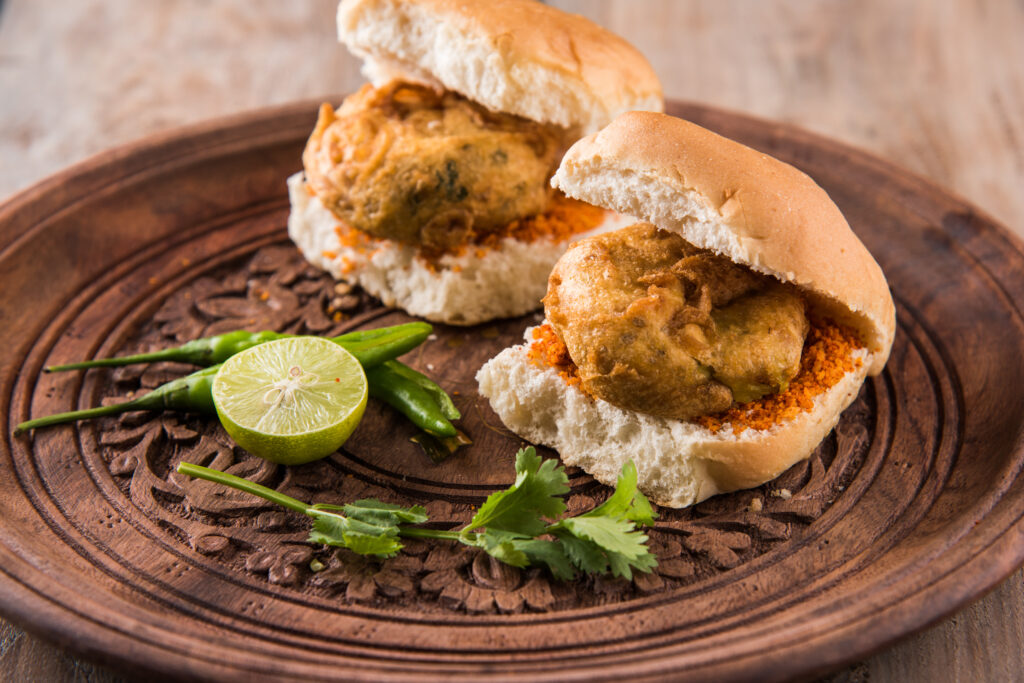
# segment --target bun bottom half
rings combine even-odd
[[[336,279],[360,286],[387,306],[400,308],[412,315],[445,324],[468,326],[500,318],[519,316],[539,308],[547,287],[547,278],[555,263],[573,240],[559,242],[542,239],[526,242],[506,238],[496,247],[481,250],[467,249],[465,253],[444,255],[432,265],[420,257],[417,247],[388,240],[374,240],[372,249],[351,247],[342,244],[337,232],[339,220],[307,191],[304,176],[300,171],[288,178],[291,209],[288,221],[288,234],[310,263],[328,272]],[[578,235],[574,239],[624,225],[634,221],[609,212],[609,218],[595,230]]]
[[[864,362],[829,389],[815,397],[813,408],[768,430],[747,429],[736,435],[728,426],[715,433],[695,423],[661,418],[624,409],[584,394],[578,387],[569,385],[554,368],[536,366],[528,357],[529,342],[506,349],[489,361],[476,374],[479,389],[508,428],[530,442],[555,448],[565,465],[578,466],[606,485],[614,485],[624,463],[631,458],[637,467],[639,488],[656,504],[676,508],[687,507],[719,493],[755,487],[775,478],[795,463],[808,457],[836,424],[842,411],[855,400],[871,362],[865,349],[854,354]]]

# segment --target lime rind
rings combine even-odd
[[[349,352],[330,341],[314,337],[294,337],[266,343],[233,356],[222,367],[214,381],[214,401],[223,425],[231,437],[245,449],[269,460],[286,464],[297,464],[326,456],[340,447],[358,424],[365,408],[368,390],[365,375],[359,363]]]

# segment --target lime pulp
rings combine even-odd
[[[282,464],[301,464],[325,457],[340,448],[356,428],[366,407],[368,386],[362,367],[349,352],[331,341],[315,337],[294,337],[264,343],[232,356],[220,368],[213,382],[213,399],[221,422],[227,432],[241,447],[258,456]]]

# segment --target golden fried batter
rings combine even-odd
[[[724,410],[736,402],[746,402],[783,389],[797,372],[808,326],[803,300],[788,286],[692,245],[676,235],[641,222],[624,229],[587,238],[570,247],[551,274],[545,304],[546,315],[578,367],[583,388],[591,394],[624,408],[675,419],[687,419]]]
[[[499,229],[514,220],[544,211],[552,194],[548,182],[564,149],[564,131],[514,116],[492,112],[454,93],[396,81],[377,90],[368,84],[346,100],[337,112],[324,103],[303,155],[306,179],[324,205],[347,224],[372,236],[432,247],[451,247]]]

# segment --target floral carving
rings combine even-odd
[[[309,520],[245,494],[175,474],[176,465],[184,460],[231,472],[306,501],[337,504],[365,497],[426,506],[433,523],[446,526],[466,523],[485,494],[470,502],[465,495],[417,497],[368,475],[355,476],[341,455],[300,467],[287,468],[251,457],[233,444],[215,421],[189,415],[133,413],[103,420],[97,445],[111,475],[136,506],[204,560],[269,583],[367,605],[416,604],[420,610],[508,613],[557,610],[633,599],[678,588],[735,568],[804,533],[848,486],[869,448],[871,407],[864,399],[848,410],[838,428],[811,457],[759,489],[719,496],[686,510],[659,509],[656,526],[649,531],[651,548],[660,561],[654,573],[637,575],[631,580],[586,576],[571,582],[556,581],[543,569],[516,569],[456,543],[410,540],[400,555],[382,560],[359,556],[347,551],[306,545]],[[380,303],[306,265],[291,245],[261,248],[253,256],[198,279],[168,298],[120,353],[162,348],[201,336],[237,329],[273,329],[297,334],[336,335],[380,308]],[[119,401],[190,371],[186,366],[164,363],[118,369],[108,373],[103,402]],[[566,503],[574,515],[603,502],[609,491],[584,477],[574,477],[575,488]],[[459,380],[461,393],[470,394],[476,384]],[[481,338],[490,343],[497,333],[491,326]],[[504,438],[519,443],[499,428],[492,429]]]

